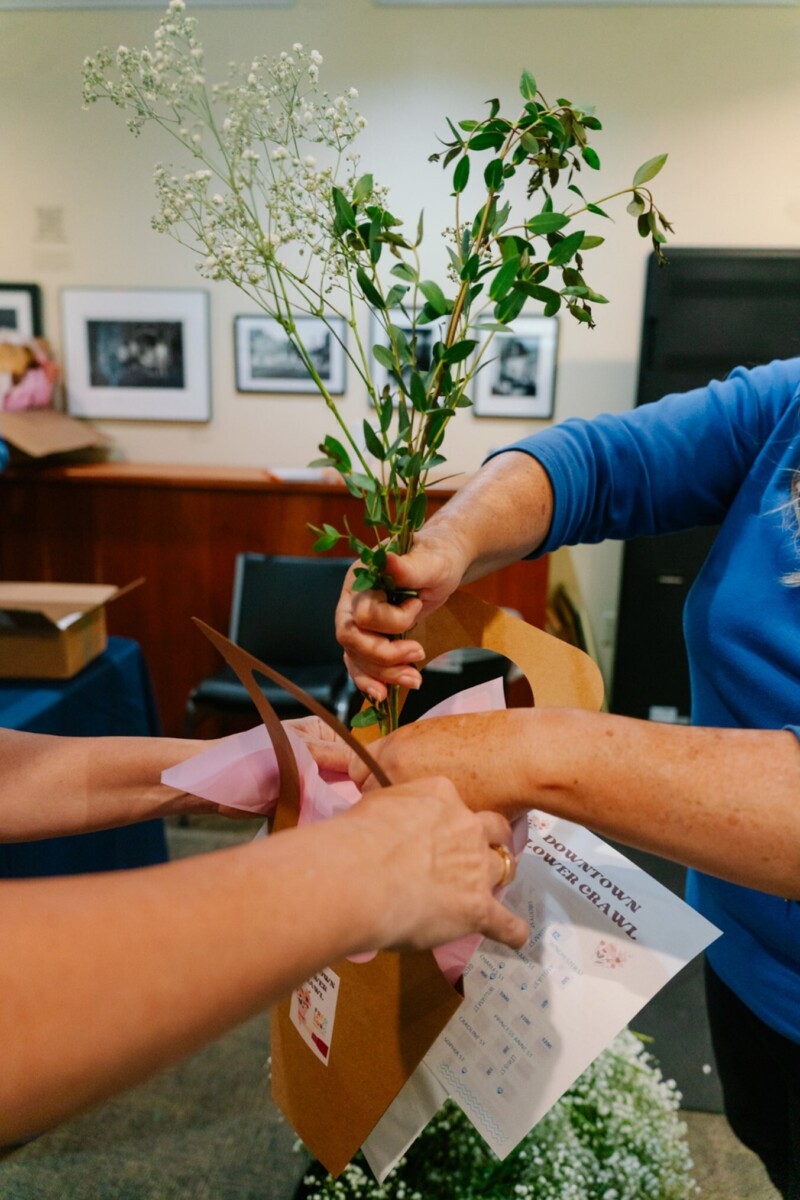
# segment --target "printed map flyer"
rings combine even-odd
[[[504,902],[529,922],[531,938],[520,951],[512,951],[484,939],[464,971],[465,1000],[424,1059],[419,1080],[411,1080],[371,1136],[364,1150],[372,1167],[382,1178],[434,1114],[433,1099],[444,1092],[457,1102],[498,1157],[505,1158],[612,1039],[680,969],[720,935],[717,929],[620,853],[580,826],[535,812],[529,819],[529,841]],[[433,1076],[442,1091],[423,1079],[425,1071]],[[405,1106],[405,1112],[392,1112],[396,1105]]]

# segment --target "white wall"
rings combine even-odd
[[[445,256],[436,232],[451,220],[442,170],[426,162],[445,120],[480,114],[484,100],[495,95],[513,102],[521,67],[533,70],[545,92],[595,104],[606,129],[595,142],[603,160],[603,188],[626,183],[633,169],[656,152],[668,151],[671,159],[656,184],[659,201],[676,226],[675,245],[796,246],[800,240],[800,153],[795,126],[800,105],[800,12],[791,7],[641,7],[379,8],[369,0],[299,0],[291,10],[197,9],[212,74],[222,72],[227,61],[280,50],[298,39],[324,54],[323,82],[333,93],[353,83],[370,124],[361,142],[363,165],[391,187],[393,208],[412,224],[421,205],[426,213],[429,273],[441,272]],[[59,290],[65,286],[198,287],[191,254],[150,230],[152,165],[168,152],[154,130],[132,139],[118,110],[103,104],[82,112],[80,74],[83,57],[104,45],[140,46],[150,40],[159,10],[0,12],[0,280],[38,282],[44,290],[46,332],[59,348]],[[108,421],[118,456],[134,461],[253,465],[304,465],[331,424],[320,401],[237,395],[234,384],[232,316],[249,308],[230,285],[211,288],[214,419],[207,427]],[[592,262],[591,282],[613,302],[597,311],[598,328],[591,332],[562,320],[555,417],[624,410],[633,404],[647,247],[622,212]],[[472,471],[488,450],[533,429],[536,423],[479,419],[464,413],[448,432],[448,457],[457,470]],[[617,595],[619,550],[609,546],[580,550],[576,560],[596,634],[602,642]],[[364,394],[353,385],[344,403],[347,419],[357,423],[367,413]],[[47,211],[62,210],[64,241],[47,238]]]

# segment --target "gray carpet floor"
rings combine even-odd
[[[308,1158],[294,1149],[295,1139],[270,1100],[267,1076],[268,1028],[266,1017],[259,1017],[235,1030],[184,1063],[89,1114],[76,1119],[18,1149],[0,1163],[0,1200],[290,1200]],[[713,1111],[684,1111],[703,1200],[776,1200],[776,1195],[756,1158],[738,1144],[723,1117]],[[204,852],[252,835],[249,821],[235,831],[213,818],[203,821],[193,818],[188,828],[170,826],[169,837],[173,857]],[[696,980],[679,986],[687,1016],[679,1023],[677,1040],[682,1042],[686,1027],[702,1028],[703,1014],[689,1012],[697,1000]],[[658,1015],[657,1047],[670,1036],[664,1013]]]

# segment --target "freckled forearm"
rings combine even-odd
[[[730,730],[665,725],[610,715],[554,709],[530,710],[525,772],[531,805],[592,828],[600,834],[736,882],[779,895],[800,897],[800,807],[796,802],[800,780],[800,748],[791,732]]]

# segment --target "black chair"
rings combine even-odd
[[[335,637],[334,614],[350,559],[275,556],[244,552],[237,555],[228,637],[238,645],[287,677],[346,723],[350,704],[356,692],[344,666],[342,651]],[[224,717],[257,713],[251,699],[233,671],[227,665],[212,676],[202,680],[189,694],[185,713],[184,736],[191,737],[198,722],[213,714]],[[255,679],[281,719],[307,715],[307,710],[282,688],[257,674]]]

